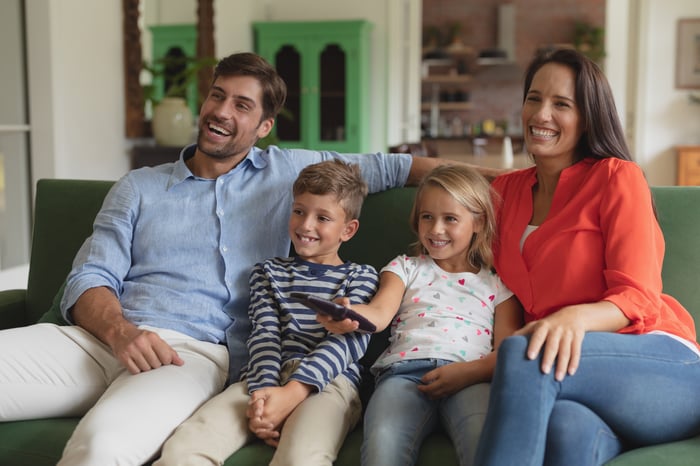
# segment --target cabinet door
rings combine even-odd
[[[274,65],[287,84],[288,96],[284,112],[277,119],[274,131],[278,138],[280,146],[344,152],[358,152],[367,151],[368,129],[362,117],[367,110],[368,52],[370,24],[364,21],[336,21],[332,22],[297,23],[255,23],[257,51]]]
[[[187,57],[192,58],[196,57],[196,42],[197,34],[195,24],[185,24],[183,25],[160,25],[150,26],[152,37],[152,50],[153,60],[156,61],[167,56],[171,49],[177,49]],[[197,85],[196,80],[188,85],[186,93],[186,99],[193,116],[197,116],[199,112],[199,107]],[[154,86],[154,98],[158,100],[163,98],[167,86],[163,76],[159,75],[153,77],[152,85]],[[156,63],[155,68],[162,69],[162,65]]]

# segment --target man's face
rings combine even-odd
[[[263,111],[262,104],[262,87],[256,78],[248,76],[217,77],[211,88],[208,95],[201,107],[199,121],[198,149],[205,154],[216,159],[226,159],[232,157],[244,158],[257,140],[269,134],[274,122],[272,118],[261,121]]]

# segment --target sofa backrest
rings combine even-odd
[[[27,322],[36,322],[49,309],[56,294],[71,269],[73,259],[82,243],[92,232],[92,225],[95,217],[102,204],[103,199],[114,182],[107,181],[52,179],[41,179],[37,184],[32,245],[27,291]]]
[[[53,299],[70,270],[74,256],[85,238],[91,234],[93,220],[113,182],[105,181],[63,180],[39,180],[37,187],[34,228],[27,295],[28,307],[27,322],[36,322],[50,307]],[[664,291],[679,300],[693,315],[696,321],[700,322],[700,212],[700,187],[653,187],[652,191],[656,203],[659,221],[666,239],[666,252],[663,269]],[[343,259],[372,265],[378,270],[396,255],[407,252],[415,238],[409,227],[408,219],[416,188],[399,188],[368,196],[363,207],[358,234],[341,248],[340,254]],[[382,348],[373,346],[367,356],[371,361]]]
[[[674,297],[692,314],[697,326],[700,321],[700,187],[662,186],[664,187],[652,187],[652,191],[656,205],[658,220],[664,234],[666,247],[662,275],[665,293]]]

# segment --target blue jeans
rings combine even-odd
[[[381,466],[396,465],[407,466],[415,464],[423,440],[441,424],[451,438],[461,466],[473,465],[473,459],[488,405],[489,385],[484,383],[467,387],[451,396],[435,400],[429,399],[416,388],[424,374],[436,368],[450,363],[450,361],[430,359],[421,359],[395,363],[379,375],[374,392],[368,404],[364,420],[364,437],[362,447],[362,464],[368,466]]]
[[[529,338],[521,336],[507,338],[501,345],[492,384],[489,410],[478,449],[476,463],[482,466],[562,464],[571,465],[599,465],[619,454],[623,449],[674,441],[691,437],[700,433],[700,358],[691,350],[679,342],[665,335],[626,335],[611,333],[588,333],[583,340],[581,362],[576,374],[558,382],[553,377],[554,369],[547,376],[540,371],[540,358],[530,361],[525,356]]]

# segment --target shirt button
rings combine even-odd
[[[222,246],[221,249],[222,252],[227,252],[228,250],[228,248],[226,246]]]
[[[222,208],[217,210],[217,215],[220,217],[222,217],[224,213]]]

